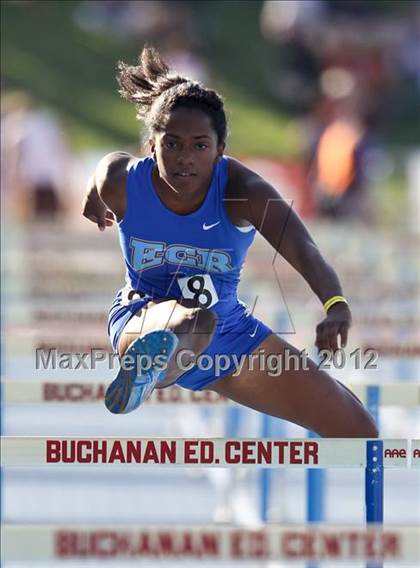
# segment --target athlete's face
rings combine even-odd
[[[180,108],[171,112],[165,130],[155,134],[154,139],[149,141],[152,152],[156,160],[160,177],[170,186],[181,194],[187,196],[201,191],[205,192],[210,184],[214,165],[223,154],[224,144],[219,145],[216,133],[207,114],[197,109]]]

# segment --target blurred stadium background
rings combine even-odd
[[[40,347],[80,353],[94,347],[109,349],[106,328],[107,309],[123,280],[123,265],[114,228],[103,233],[81,216],[81,203],[88,177],[102,155],[119,148],[143,156],[141,129],[132,106],[119,98],[115,78],[116,61],[134,62],[145,41],[157,45],[175,69],[219,90],[225,98],[231,124],[227,153],[241,159],[272,182],[304,218],[316,242],[338,272],[355,317],[348,350],[374,348],[378,353],[377,370],[354,369],[354,360],[332,374],[345,382],[420,382],[420,144],[419,125],[420,49],[420,3],[397,1],[150,1],[32,1],[1,2],[2,65],[1,137],[3,380],[110,380],[114,373],[103,365],[93,370],[35,370],[35,350]],[[196,470],[117,471],[46,471],[16,468],[3,471],[3,521],[8,523],[67,522],[207,523],[229,521],[246,526],[259,525],[259,471]],[[248,410],[191,407],[147,407],[120,420],[98,405],[11,404],[2,408],[2,430],[4,435],[261,436],[261,416]],[[255,307],[256,314],[314,357],[315,324],[323,317],[321,305],[300,276],[257,237],[244,271],[241,297]],[[330,471],[326,519],[333,523],[363,523],[362,472]],[[408,470],[387,472],[384,519],[392,524],[420,523],[419,476]],[[274,471],[268,520],[284,523],[304,522],[304,471]],[[388,408],[381,411],[382,437],[419,437],[419,410]],[[302,436],[302,429],[273,420],[272,435]]]

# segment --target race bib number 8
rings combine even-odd
[[[202,275],[196,275],[189,277],[178,278],[177,280],[182,294],[184,298],[196,300],[202,308],[210,308],[219,301],[217,293],[211,278],[207,273]]]

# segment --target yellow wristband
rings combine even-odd
[[[328,312],[328,311],[334,304],[343,302],[344,303],[348,304],[347,300],[342,296],[333,296],[324,303],[323,306],[327,314]]]

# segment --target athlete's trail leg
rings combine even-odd
[[[191,303],[184,301],[182,305],[175,300],[165,300],[157,302],[150,302],[133,317],[128,322],[119,340],[118,349],[120,357],[124,354],[131,343],[138,337],[142,337],[151,331],[162,329],[173,331],[177,336],[179,340],[177,351],[169,362],[164,381],[160,382],[157,388],[166,386],[174,382],[178,377],[184,373],[184,369],[179,369],[176,362],[178,352],[185,349],[192,353],[190,358],[186,353],[182,359],[183,364],[188,364],[196,358],[210,343],[216,324],[216,317],[212,311],[196,307]]]
[[[207,387],[241,404],[273,416],[285,419],[311,430],[324,437],[358,437],[375,438],[379,435],[374,421],[358,398],[342,384],[332,378],[325,372],[318,369],[314,362],[307,358],[307,370],[292,370],[284,371],[277,376],[269,376],[266,370],[249,370],[245,365],[238,376],[228,375],[211,384]],[[263,349],[266,357],[271,354],[281,355],[281,361],[285,361],[285,350],[299,357],[299,351],[276,335],[270,335],[255,352]]]

